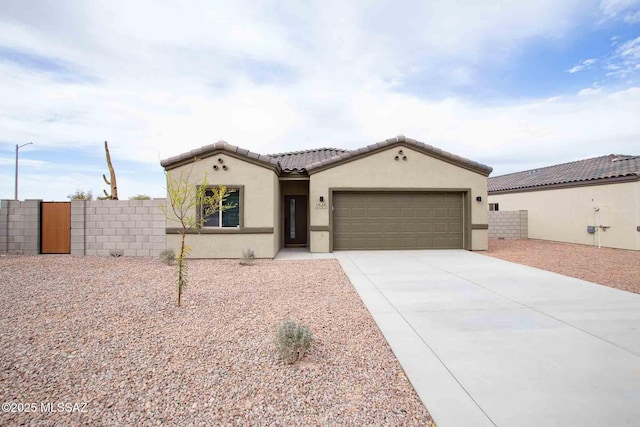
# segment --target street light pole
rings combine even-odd
[[[15,169],[15,191],[14,198],[17,202],[18,198],[18,155],[19,149],[28,145],[32,144],[34,143],[31,142],[21,145],[16,144],[16,148]]]

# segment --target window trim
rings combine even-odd
[[[218,184],[216,185],[208,185],[207,190],[221,186],[225,186],[229,190],[237,190],[239,193],[239,213],[238,211],[239,218],[239,222],[238,226],[228,227],[223,227],[221,218],[219,218],[219,226],[213,226],[203,225],[200,229],[213,230],[229,230],[231,231],[244,229],[244,185],[236,185]],[[199,205],[197,209],[198,221],[200,222],[202,215],[202,206]],[[220,210],[216,213],[220,216]]]

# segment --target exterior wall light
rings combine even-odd
[[[476,199],[476,201],[480,202],[482,201],[482,197],[481,196],[477,196]]]
[[[319,199],[320,202],[324,202],[324,197],[322,196],[320,196]]]

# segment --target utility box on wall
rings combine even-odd
[[[595,226],[587,226],[587,232],[590,234],[595,234],[596,228]]]
[[[601,206],[594,208],[596,215],[596,226],[607,227],[611,227],[610,220],[610,206]]]

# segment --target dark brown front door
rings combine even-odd
[[[285,246],[307,246],[307,196],[299,196],[284,196],[284,219],[285,233],[284,242]]]
[[[46,254],[70,254],[71,203],[67,202],[43,202],[41,206],[42,207],[41,218],[41,253]]]

